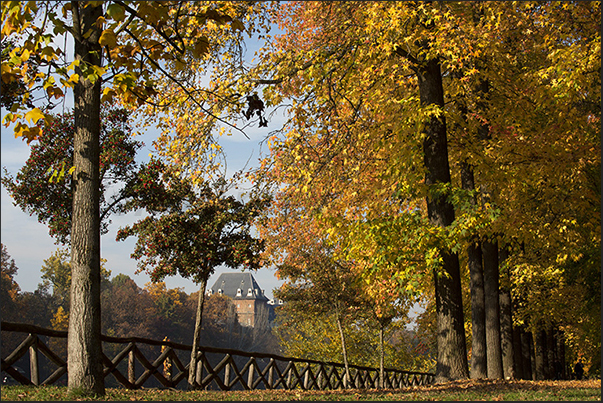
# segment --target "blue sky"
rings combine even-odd
[[[6,247],[9,254],[19,269],[15,278],[22,291],[34,291],[42,280],[40,270],[44,260],[48,258],[61,246],[54,243],[54,239],[49,236],[47,226],[38,222],[37,218],[24,212],[14,205],[6,190],[2,185],[1,194],[1,241]],[[137,262],[129,257],[135,246],[135,238],[129,238],[125,241],[115,242],[116,230],[143,217],[141,211],[124,215],[112,216],[108,234],[101,237],[101,256],[107,260],[106,267],[112,272],[112,276],[122,273],[128,275],[141,287],[151,279],[145,273],[135,274]],[[256,166],[260,156],[260,142],[272,131],[281,127],[283,119],[281,112],[271,117],[267,128],[258,128],[257,123],[247,130],[248,139],[240,133],[235,133],[231,136],[224,136],[219,140],[227,156],[228,171],[232,173],[243,168],[248,162],[247,169]],[[15,138],[12,129],[1,126],[1,136],[0,163],[3,175],[5,167],[14,176],[25,163],[30,153],[30,147],[20,138]],[[267,267],[252,273],[269,298],[273,296],[273,289],[278,288],[282,282],[275,277],[275,269]],[[138,153],[139,160],[148,160],[148,154],[154,151],[152,143],[159,133],[157,129],[148,128],[145,134],[136,138],[146,144]],[[177,276],[164,279],[168,288],[183,287],[187,293],[197,291],[198,287],[191,281]],[[261,43],[256,40],[247,40],[247,60],[251,59]],[[221,273],[232,269],[218,268],[209,280],[210,287]],[[66,105],[72,105],[72,95],[70,91],[66,94]],[[60,106],[52,112],[61,113]],[[268,151],[264,145],[264,154]],[[7,112],[2,110],[2,117]]]
[[[0,238],[19,269],[15,279],[23,291],[34,291],[41,281],[40,269],[44,261],[59,247],[49,235],[47,226],[38,222],[36,216],[30,216],[14,205],[6,190],[3,186],[1,192],[1,234]],[[120,242],[115,242],[115,236],[118,229],[143,217],[141,212],[113,217],[108,233],[101,238],[101,253],[103,258],[107,259],[106,267],[112,271],[112,276],[122,273],[132,277],[140,287],[150,280],[146,273],[136,274],[136,261],[129,258],[135,244],[134,237]],[[232,172],[241,169],[249,161],[249,167],[256,165],[261,153],[259,142],[275,127],[272,121],[268,128],[255,128],[249,131],[250,140],[239,134],[221,138],[222,144],[227,156],[228,169]],[[14,176],[25,163],[30,153],[30,147],[20,138],[15,138],[10,128],[2,127],[1,144],[1,164]],[[267,296],[271,299],[273,290],[283,282],[276,279],[273,268],[265,268],[253,273],[260,286],[265,289]],[[191,281],[178,277],[172,277],[165,280],[168,288],[183,287],[187,293],[196,291],[198,287]],[[155,129],[149,129],[147,133],[139,138],[146,145],[139,153],[139,157],[143,158],[153,151],[151,143],[158,133]],[[220,273],[231,269],[218,268],[209,281],[211,286]]]

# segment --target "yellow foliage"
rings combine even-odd
[[[51,320],[52,329],[57,330],[62,330],[64,331],[68,329],[69,317],[69,313],[64,310],[62,306],[59,307]]]

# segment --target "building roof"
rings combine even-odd
[[[233,299],[251,299],[264,301],[268,301],[268,298],[264,295],[264,291],[259,286],[252,274],[248,272],[237,272],[233,273],[222,273],[218,278],[212,287],[207,290],[208,294],[217,294],[221,293]]]

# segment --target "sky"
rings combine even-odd
[[[36,216],[31,216],[15,206],[6,189],[2,185],[1,194],[1,232],[0,239],[18,268],[15,280],[23,291],[34,291],[42,281],[40,270],[44,262],[60,247],[48,233],[48,228],[45,224],[39,223]],[[101,257],[107,260],[105,267],[110,270],[112,278],[120,273],[130,276],[140,288],[150,281],[150,277],[144,273],[136,274],[137,262],[129,256],[134,250],[136,239],[132,237],[120,242],[114,241],[119,228],[132,224],[143,217],[142,211],[123,215],[112,215],[108,233],[101,237]],[[260,142],[267,137],[270,132],[281,127],[284,116],[275,114],[269,119],[268,127],[259,128],[257,123],[245,131],[249,139],[240,133],[221,137],[220,143],[225,151],[228,172],[232,173],[246,167],[251,168],[257,164],[260,158],[261,147]],[[2,125],[0,139],[0,163],[3,176],[6,169],[14,177],[30,156],[30,148],[24,140],[14,137],[13,130]],[[283,282],[275,277],[275,268],[266,267],[252,273],[258,283],[268,298],[272,298],[274,289],[279,287]],[[159,132],[156,128],[147,128],[146,133],[135,138],[145,143],[144,147],[137,153],[139,161],[147,161],[149,153],[155,152],[151,142],[158,136]],[[197,291],[198,287],[193,281],[177,276],[164,278],[167,288],[182,287],[187,294]],[[259,41],[247,40],[246,60],[251,59],[260,45]],[[209,279],[208,286],[212,286],[221,273],[234,270],[219,266]],[[72,105],[72,95],[68,90],[65,105]],[[62,111],[58,107],[53,112],[58,113]],[[6,112],[3,108],[1,112],[3,118]],[[69,40],[65,46],[70,50]],[[268,151],[264,145],[264,154]]]
[[[48,258],[61,246],[54,243],[54,239],[48,234],[48,228],[45,224],[39,223],[36,216],[30,216],[15,205],[3,185],[1,196],[1,242],[6,246],[8,253],[18,268],[15,278],[22,291],[34,291],[42,280],[40,270],[44,260]],[[128,275],[141,287],[151,279],[144,273],[136,274],[137,262],[129,257],[134,249],[136,239],[132,237],[120,242],[115,241],[116,232],[119,228],[133,223],[143,217],[142,211],[123,215],[112,215],[109,232],[101,237],[101,257],[107,259],[106,268],[111,270],[112,277],[120,273]],[[255,165],[260,157],[261,141],[275,126],[266,128],[255,128],[248,132],[250,139],[235,133],[231,136],[222,138],[222,144],[227,156],[228,170],[232,172],[241,169],[249,161],[248,167]],[[14,177],[18,171],[25,163],[30,153],[30,147],[20,138],[14,138],[11,128],[2,127],[1,142],[1,154],[2,176],[5,168]],[[273,295],[273,289],[279,287],[283,282],[275,278],[275,269],[267,267],[251,273],[270,299]],[[196,292],[198,288],[193,281],[176,276],[165,278],[167,288],[183,287],[187,293]],[[151,142],[158,132],[150,128],[147,133],[137,138],[146,144],[138,153],[140,159],[154,151]],[[233,269],[217,268],[215,273],[209,279],[210,286],[221,273]]]

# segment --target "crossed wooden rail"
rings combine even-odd
[[[347,388],[379,388],[379,369],[350,365],[350,379],[346,380],[344,364],[286,357],[270,354],[245,352],[237,350],[201,347],[198,353],[198,362],[195,379],[197,388],[226,390],[241,389],[288,389],[321,390]],[[125,344],[124,348],[111,359],[103,351],[104,374],[105,378],[111,374],[121,385],[129,389],[140,389],[152,376],[165,388],[176,388],[181,381],[188,379],[189,364],[184,365],[177,353],[184,357],[191,352],[192,346],[166,341],[160,341],[136,337],[120,338],[102,335],[101,339],[105,343]],[[56,382],[67,373],[66,361],[48,347],[39,336],[67,339],[67,332],[47,329],[28,324],[1,322],[1,331],[28,333],[24,341],[9,355],[1,360],[1,370],[23,385],[48,385]],[[434,374],[391,369],[384,369],[384,387],[392,389],[434,383]],[[39,352],[57,367],[45,380],[40,380],[39,361]],[[12,366],[29,351],[30,374],[29,378]],[[152,363],[145,356],[138,345],[161,347],[161,353]],[[136,362],[145,369],[140,375],[136,377]],[[118,367],[123,362],[127,362],[127,369],[122,373]]]

